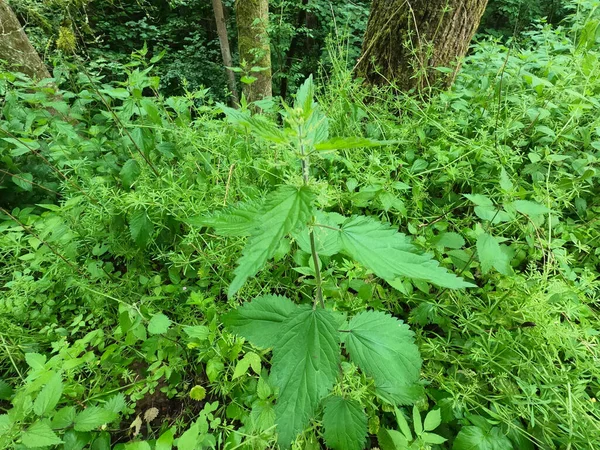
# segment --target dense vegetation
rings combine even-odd
[[[55,58],[54,79],[35,82],[16,72],[0,73],[0,449],[262,449],[273,448],[514,450],[599,448],[600,434],[600,350],[599,346],[600,240],[600,17],[598,0],[540,3],[524,15],[512,0],[492,4],[480,33],[451,89],[425,98],[390,87],[370,87],[353,75],[369,2],[308,2],[305,9],[317,19],[309,30],[300,2],[275,1],[272,37],[275,93],[284,95],[236,110],[225,105],[225,81],[208,2],[64,2],[11,2],[18,12],[37,19],[29,38]],[[203,33],[190,34],[192,21],[201,22]],[[535,22],[552,10],[554,24]],[[52,34],[59,23],[63,40]]]

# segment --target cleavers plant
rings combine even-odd
[[[406,236],[390,225],[365,216],[344,217],[337,213],[317,209],[309,162],[335,150],[394,144],[388,141],[378,141],[362,138],[328,138],[328,120],[315,101],[312,76],[297,91],[293,108],[283,104],[284,128],[279,128],[263,116],[220,106],[230,121],[264,139],[286,148],[301,168],[301,177],[270,192],[262,202],[249,202],[202,219],[202,225],[212,227],[220,235],[248,237],[228,292],[230,298],[236,295],[247,279],[257,274],[277,252],[284,237],[291,234],[298,246],[312,256],[315,295],[312,304],[296,304],[286,297],[275,295],[261,295],[226,315],[224,322],[227,328],[246,339],[255,346],[273,351],[270,383],[279,390],[275,411],[279,446],[287,449],[298,434],[303,431],[322,405],[324,436],[329,448],[349,450],[364,448],[367,436],[367,417],[358,400],[329,395],[340,375],[341,343],[353,363],[372,379],[381,400],[392,405],[413,404],[424,392],[419,382],[421,359],[411,331],[403,322],[383,312],[363,311],[349,319],[327,307],[322,289],[321,256],[331,256],[340,253],[356,261],[390,284],[404,277],[426,281],[448,289],[473,286],[442,267],[430,255],[419,253]]]

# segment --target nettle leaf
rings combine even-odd
[[[248,278],[256,274],[276,252],[283,237],[302,225],[306,226],[311,215],[314,195],[307,187],[298,188],[291,186],[283,186],[269,195],[260,213],[261,222],[258,227],[253,233],[243,251],[242,257],[238,261],[238,267],[234,270],[235,277],[229,288],[228,296],[232,297],[242,286]]]
[[[464,426],[459,432],[453,444],[452,450],[512,450],[513,447],[510,441],[506,436],[502,434],[499,428],[495,427],[485,430],[476,426]]]
[[[548,214],[552,212],[549,208],[536,202],[525,200],[517,200],[509,204],[517,211],[525,215],[532,216],[539,215]]]
[[[359,402],[335,396],[327,399],[324,404],[323,424],[324,428],[324,435],[327,447],[336,450],[361,450],[365,447],[367,434],[367,417]]]
[[[354,216],[346,221],[341,227],[341,241],[344,252],[385,280],[391,282],[400,277],[406,277],[430,282],[439,286],[455,289],[474,286],[442,267],[429,254],[418,254],[416,249],[405,235],[398,233],[396,229],[371,218],[362,216]]]
[[[39,416],[43,415],[54,409],[61,397],[63,390],[63,385],[61,376],[59,373],[55,373],[40,392],[35,400],[33,408],[35,413]]]
[[[123,166],[119,174],[122,182],[123,186],[127,188],[131,187],[135,182],[141,173],[141,169],[136,159],[129,159]]]
[[[413,403],[421,392],[421,387],[417,383],[420,374],[421,360],[418,348],[414,342],[414,333],[401,321],[387,314],[380,312],[369,311],[358,314],[342,329],[346,347],[353,362],[357,364],[361,370],[374,379],[379,394],[385,399],[393,403],[406,404]]]
[[[144,210],[137,210],[132,216],[130,220],[129,225],[131,236],[135,242],[140,247],[145,247],[149,242],[153,232],[154,227],[146,211]]]
[[[490,271],[492,267],[502,274],[507,275],[511,273],[510,261],[505,252],[503,252],[496,238],[487,233],[482,233],[477,240],[476,246],[482,272],[486,274]]]
[[[38,448],[61,444],[63,441],[55,434],[47,423],[42,421],[39,421],[30,426],[21,436],[21,440],[24,446],[28,448]]]
[[[317,211],[315,214],[316,226],[312,227],[318,256],[331,256],[341,252],[341,247],[340,234],[338,230],[340,224],[344,222],[346,218],[336,213]],[[309,229],[305,228],[301,232],[291,233],[301,249],[307,253],[311,253],[311,247],[309,235]],[[326,225],[324,227],[317,225]]]
[[[111,422],[116,418],[116,414],[103,408],[95,406],[91,406],[82,411],[75,417],[74,426],[75,431],[85,432],[94,430],[107,423]]]
[[[250,302],[246,302],[243,306],[225,315],[223,319],[224,325],[229,329],[245,338],[258,348],[269,348],[275,346],[284,329],[283,325],[287,320],[291,316],[297,311],[297,306],[289,299],[283,296],[271,295],[267,295],[256,298]]]
[[[328,311],[321,309],[313,310],[308,306],[298,307],[298,313],[291,317],[284,325],[285,331],[273,350],[271,377],[271,384],[279,388],[279,396],[275,407],[278,441],[281,447],[288,448],[298,433],[304,430],[320,402],[330,391],[338,376],[338,366],[340,358],[339,337],[334,316]]]
[[[249,236],[254,229],[257,228],[257,218],[259,211],[260,204],[255,202],[247,202],[231,208],[226,209],[210,216],[194,217],[187,219],[186,222],[192,225],[199,226],[213,227],[216,233],[223,236]]]
[[[286,134],[275,125],[262,116],[252,116],[248,113],[231,108],[221,103],[217,103],[217,105],[226,115],[229,122],[235,125],[241,125],[246,127],[256,135],[264,139],[275,143],[286,144],[288,141]]]
[[[148,332],[153,335],[160,334],[165,334],[168,330],[172,322],[167,316],[161,313],[153,315],[148,324]]]

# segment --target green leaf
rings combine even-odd
[[[294,108],[300,108],[303,112],[303,117],[306,119],[311,115],[313,107],[314,99],[314,85],[313,80],[312,73],[298,89],[295,95]]]
[[[421,418],[420,413],[416,405],[414,405],[413,408],[412,412],[413,416],[413,425],[416,435],[421,435],[423,431],[423,425],[421,421]]]
[[[340,234],[339,231],[339,224],[343,223],[346,219],[339,214],[327,212],[318,211],[315,213],[316,225],[312,227],[318,256],[331,256],[340,252],[341,248]],[[301,249],[307,253],[311,253],[311,247],[308,227],[299,232],[291,233]],[[324,227],[317,225],[326,225]]]
[[[475,426],[464,426],[459,432],[453,444],[452,450],[512,450],[513,447],[509,439],[501,433],[499,428],[494,427],[487,431]]]
[[[36,370],[43,369],[44,366],[46,361],[46,357],[47,356],[36,353],[26,353],[25,355],[25,359],[27,363],[32,369]]]
[[[268,259],[272,257],[278,248],[281,240],[285,235],[307,223],[312,212],[312,204],[314,196],[308,187],[297,188],[292,186],[283,186],[269,195],[260,213],[261,222],[245,247],[242,256],[238,261],[239,265],[234,271],[235,277],[229,288],[228,297],[234,296],[248,278],[255,275],[266,263]]]
[[[283,326],[288,318],[296,312],[297,306],[290,300],[286,297],[273,295],[268,295],[255,298],[250,302],[246,302],[243,306],[225,315],[223,319],[224,325],[230,330],[244,337],[255,346],[261,348],[269,348],[274,347],[280,337],[285,330]]]
[[[259,211],[259,204],[255,202],[244,203],[232,208],[229,208],[212,215],[203,217],[193,217],[186,220],[187,223],[197,226],[205,226],[214,228],[216,233],[223,236],[249,236],[253,230],[257,227],[259,223],[257,219]]]
[[[396,430],[386,429],[381,427],[377,434],[378,443],[381,449],[382,450],[409,450],[409,442],[403,434]]]
[[[490,271],[492,267],[502,274],[507,275],[511,273],[510,262],[507,256],[501,249],[495,237],[494,237],[487,233],[483,233],[478,237],[476,246],[482,272],[486,274]]]
[[[488,197],[484,195],[478,194],[464,194],[464,197],[468,199],[476,205],[478,206],[489,207],[493,207],[494,205],[493,201]]]
[[[24,446],[28,448],[38,448],[61,444],[63,442],[52,430],[46,422],[39,421],[30,426],[21,436],[21,440]]]
[[[288,139],[284,132],[275,125],[262,116],[250,116],[247,112],[243,112],[229,107],[221,103],[217,103],[217,105],[226,115],[229,122],[235,125],[241,125],[247,127],[254,134],[264,139],[275,143],[284,144],[288,143]]]
[[[154,450],[171,450],[174,440],[174,436],[173,429],[171,428],[161,434],[159,438],[157,439]]]
[[[513,207],[519,212],[525,215],[531,216],[547,214],[553,212],[546,207],[536,202],[524,200],[517,200],[509,204]]]
[[[51,427],[54,429],[68,428],[72,424],[74,420],[76,415],[76,411],[74,406],[65,406],[56,412],[52,418]]]
[[[425,431],[432,431],[436,429],[441,423],[441,409],[435,409],[437,410],[430,411],[425,418],[423,427]]]
[[[91,450],[111,450],[111,434],[105,431],[96,436],[90,449]]]
[[[380,141],[362,137],[336,137],[319,143],[315,145],[315,150],[320,151],[329,151],[343,149],[368,148],[395,144],[398,141]]]
[[[59,373],[55,373],[40,392],[35,400],[33,408],[35,413],[39,416],[46,414],[55,408],[62,395],[63,389],[63,385],[61,376]]]
[[[125,444],[124,449],[127,450],[151,450],[152,448],[148,442],[144,441],[136,441],[134,442],[130,442]]]
[[[251,366],[256,374],[260,375],[261,367],[261,361],[260,356],[253,352],[248,352],[250,353],[245,354],[243,358],[237,362],[233,375],[232,376],[232,380],[240,377],[246,374]]]
[[[395,403],[407,404],[412,403],[421,393],[420,386],[416,384],[420,374],[421,360],[418,348],[414,342],[414,335],[407,325],[385,313],[369,311],[361,313],[355,316],[344,329],[345,345],[352,359],[364,372],[375,380],[375,386],[382,397]]]
[[[13,424],[8,414],[0,414],[0,436],[2,436],[10,430]]]
[[[465,244],[465,240],[460,234],[452,232],[445,232],[437,236],[432,240],[434,244],[440,247],[455,249],[461,249]]]
[[[304,430],[322,398],[329,393],[338,376],[338,366],[340,357],[339,344],[339,334],[336,328],[337,322],[331,313],[322,309],[313,310],[308,306],[298,307],[300,312],[289,319],[285,324],[285,332],[277,343],[273,351],[271,378],[271,384],[279,388],[279,396],[275,407],[278,441],[281,447],[288,448],[298,433]]]
[[[408,238],[389,225],[364,216],[354,216],[346,221],[342,226],[341,233],[341,240],[344,252],[385,280],[391,282],[402,276],[430,282],[439,286],[450,288],[472,287],[473,285],[443,268],[427,254],[418,254]]]
[[[0,400],[9,400],[13,394],[13,389],[9,384],[2,380],[0,380]]]
[[[95,406],[91,406],[80,412],[75,418],[74,423],[74,429],[77,431],[85,432],[94,430],[107,423],[111,422],[115,418],[115,414],[100,407]]]
[[[111,412],[115,414],[119,414],[125,409],[126,405],[126,401],[125,396],[121,393],[119,393],[114,395],[110,398],[108,400],[104,405],[104,409]]]
[[[206,396],[206,389],[199,385],[195,385],[190,391],[189,395],[192,400],[199,401],[203,400]]]
[[[182,436],[177,439],[176,445],[179,450],[187,450],[196,449],[197,447],[199,435],[199,427],[198,423],[194,423],[191,427],[182,434]]]
[[[131,235],[136,244],[140,247],[145,247],[149,242],[153,232],[154,227],[146,211],[144,210],[138,210],[131,217],[129,226]]]
[[[153,315],[148,324],[148,332],[153,335],[160,334],[165,334],[168,330],[172,322],[167,316],[161,313]]]
[[[12,176],[12,181],[18,186],[25,191],[30,192],[33,190],[33,186],[31,182],[33,181],[33,175],[29,173],[20,172],[17,176]]]
[[[426,432],[422,433],[421,438],[425,443],[434,444],[440,445],[447,441],[447,439],[441,436],[434,433],[433,433]]]
[[[124,187],[129,188],[133,185],[141,173],[140,167],[138,163],[135,159],[129,159],[123,166],[119,174]]]
[[[335,396],[327,399],[324,404],[323,424],[324,430],[324,435],[327,447],[336,450],[361,450],[365,447],[367,434],[367,417],[359,402]]]

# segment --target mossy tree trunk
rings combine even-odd
[[[451,85],[460,67],[460,60],[466,53],[486,7],[488,0],[413,0],[409,2],[405,0],[373,0],[360,60],[357,65],[357,74],[374,84],[396,83],[402,90],[421,89],[436,86],[444,88]],[[451,68],[451,72],[435,70],[439,67]]]
[[[267,28],[268,24],[268,0],[236,0],[236,19],[238,31],[238,42],[240,58],[240,62],[245,65],[248,70],[253,67],[259,67],[263,70],[247,73],[257,79],[251,84],[245,84],[243,90],[246,97],[249,101],[253,101],[272,96],[271,54]]]
[[[31,44],[23,28],[12,10],[5,0],[0,0],[0,59],[7,62],[9,69],[21,72],[35,79],[49,78],[50,74],[36,51]]]
[[[217,32],[219,39],[222,57],[228,81],[228,86],[232,96],[232,102],[235,108],[239,103],[239,99],[234,72],[230,69],[233,65],[229,42],[223,5],[221,0],[212,0],[214,14],[217,28]]]

